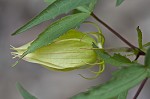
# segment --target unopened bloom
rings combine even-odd
[[[52,43],[46,46],[42,47],[31,53],[27,55],[23,58],[24,60],[30,62],[40,64],[45,67],[49,69],[53,69],[63,71],[67,70],[71,70],[79,68],[82,68],[89,67],[84,65],[96,63],[95,62],[97,61],[97,56],[94,50],[92,50],[92,44],[95,40],[86,34],[83,33],[76,30],[70,30],[65,34],[57,39]],[[15,56],[13,57],[20,57],[27,49],[30,46],[31,42],[29,43],[17,48],[11,48],[17,52],[13,52],[11,53]],[[90,48],[91,50],[89,50]]]

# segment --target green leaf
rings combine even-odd
[[[146,69],[141,66],[131,66],[131,67],[120,69],[122,70],[119,70],[111,80],[103,84],[96,87],[94,87],[88,91],[86,92],[81,93],[73,97],[72,99],[108,99],[116,96],[127,90],[128,90],[138,84],[143,80],[146,78],[147,74]]]
[[[78,7],[79,6],[81,6],[89,3],[93,1],[94,0],[68,0],[70,1],[66,0],[59,0],[55,2],[50,5],[44,10],[34,18],[26,24],[20,28],[15,32],[11,35],[14,35],[19,34],[33,27],[34,26],[35,26],[41,23],[42,22],[47,21],[45,20],[53,19],[57,16],[61,14],[66,13]]]
[[[124,0],[116,0],[116,6],[118,6],[123,3]]]
[[[49,5],[55,2],[57,0],[45,0],[43,1],[49,4]]]
[[[92,3],[89,4],[89,11],[91,11],[92,12],[95,7],[95,5],[96,5],[98,0],[94,0],[90,2]]]
[[[44,31],[40,34],[36,40],[34,40],[28,48],[28,50],[24,53],[23,54],[21,58],[22,58],[29,53],[33,52],[39,48],[43,46],[45,46],[53,42],[53,40],[54,40],[59,37],[65,33],[69,30],[76,27],[77,26],[81,23],[88,17],[90,16],[89,14],[85,13],[77,13],[79,14],[70,15],[63,18],[55,22],[51,25]]]
[[[32,95],[26,90],[25,90],[21,84],[17,83],[17,87],[24,99],[38,99],[36,97]]]
[[[119,94],[119,95],[113,98],[109,98],[112,99],[127,99],[127,97],[128,91],[126,91]]]
[[[97,0],[94,0],[92,1],[88,4],[81,6],[77,7],[77,11],[78,10],[82,12],[91,13],[93,10],[97,2]]]
[[[150,48],[148,48],[145,59],[145,66],[149,67],[150,69]]]
[[[138,44],[140,49],[144,48],[143,47],[142,40],[142,32],[139,27],[139,25],[136,30],[137,30],[138,36]]]
[[[100,59],[103,59],[105,62],[106,63],[110,64],[114,66],[120,66],[118,67],[123,66],[127,66],[132,65],[137,63],[132,62],[127,58],[126,57],[119,54],[114,54],[114,56],[111,56],[106,52],[102,49],[97,49],[99,50],[95,50],[95,51]],[[95,45],[93,45],[94,48],[99,48]]]
[[[127,97],[128,91],[124,91],[126,92],[122,92],[122,93],[118,95],[117,99],[127,99]]]
[[[149,42],[145,44],[144,43],[143,47],[149,47],[150,46],[150,42]]]

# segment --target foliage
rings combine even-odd
[[[91,22],[88,23],[95,25],[94,26],[98,27],[98,32],[91,32],[85,33],[78,30],[79,26],[92,14],[95,6],[98,0],[44,0],[49,4],[47,8],[43,10],[43,11],[30,21],[14,32],[12,35],[20,34],[45,21],[56,18],[56,17],[65,13],[66,15],[48,26],[36,39],[20,47],[16,48],[13,47],[11,48],[17,52],[12,52],[14,58],[19,56],[19,60],[17,62],[21,59],[23,59],[29,62],[36,63],[41,65],[49,69],[53,69],[61,71],[68,71],[72,70],[77,69],[89,68],[94,65],[99,65],[99,71],[97,72],[91,71],[97,75],[94,78],[98,76],[104,71],[105,64],[109,64],[118,68],[113,74],[111,79],[109,81],[91,88],[87,91],[74,96],[70,99],[126,99],[128,91],[129,90],[138,84],[143,80],[148,77],[150,77],[150,47],[148,50],[150,43],[142,44],[142,32],[139,27],[137,27],[138,39],[138,47],[133,46],[121,51],[125,51],[125,55],[122,55],[116,47],[117,53],[113,52],[108,52],[106,48],[103,48],[103,43],[104,45],[105,38],[98,26]],[[38,99],[34,96],[33,96],[19,84],[16,85],[24,99]],[[145,60],[145,64],[140,64],[137,59],[141,55],[146,55]],[[127,57],[129,52],[137,57],[135,61],[131,60]],[[116,0],[116,6],[119,6],[125,0]],[[104,23],[103,25],[107,27]]]
[[[38,99],[36,97],[31,95],[27,90],[25,90],[21,84],[17,83],[17,87],[24,99]]]
[[[81,93],[78,95],[72,98],[73,99],[108,99],[114,97],[127,90],[138,84],[139,84],[140,81],[144,80],[147,75],[147,73],[145,69],[140,66],[136,65],[138,66],[132,66],[128,68],[124,68],[120,70],[115,72],[112,79],[109,81],[105,83],[90,89],[89,90],[89,91],[82,93]],[[134,76],[131,76],[132,75]]]
[[[95,50],[95,51],[100,59],[101,57],[105,62],[106,63],[110,64],[114,66],[126,66],[135,64],[137,63],[132,62],[126,57],[119,54],[114,54],[114,56],[111,56],[106,52],[102,49],[98,49],[100,50]],[[98,48],[94,43],[93,46],[94,48]]]
[[[118,6],[123,3],[124,0],[116,0],[116,6]]]

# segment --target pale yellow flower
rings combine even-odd
[[[40,48],[36,50],[36,51],[29,54],[24,57],[23,60],[30,62],[39,64],[49,69],[51,69],[63,71],[71,70],[79,68],[85,68],[90,66],[86,64],[92,64],[96,62],[97,60],[97,56],[94,50],[90,50],[88,49],[92,49],[92,43],[96,41],[95,40],[86,34],[83,33],[76,30],[70,30],[64,35],[57,39],[52,43],[46,46]],[[13,52],[11,53],[15,56],[13,57],[20,57],[27,49],[30,45],[31,42],[29,43],[17,48],[12,47],[12,49],[17,52]]]

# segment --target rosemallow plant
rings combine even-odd
[[[39,64],[45,67],[45,68],[57,70],[62,71],[66,71],[80,68],[84,68],[91,67],[91,65],[99,64],[103,65],[103,62],[102,62],[98,59],[96,54],[93,48],[92,43],[94,43],[101,47],[102,47],[101,43],[97,43],[100,41],[94,39],[90,36],[89,35],[76,30],[70,30],[62,36],[60,37],[50,44],[46,46],[40,48],[33,52],[29,54],[22,58],[26,61]],[[29,42],[29,43],[17,48],[12,47],[12,49],[17,52],[12,52],[12,55],[14,55],[14,58],[19,57],[26,51],[29,46],[30,46],[31,42]],[[98,39],[99,38],[96,32],[94,33],[88,33],[91,34],[94,36],[97,35]],[[100,73],[100,70],[99,72],[96,73]],[[101,36],[100,34],[99,36]],[[102,68],[101,69],[102,71]]]

